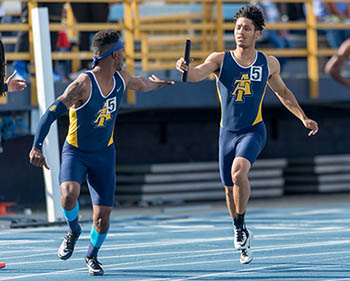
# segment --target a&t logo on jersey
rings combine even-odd
[[[241,79],[235,80],[234,85],[237,85],[232,93],[233,96],[236,96],[235,102],[243,102],[243,96],[248,95],[252,95],[250,86],[251,82],[251,81],[248,74],[242,74]]]
[[[117,108],[117,104],[116,97],[113,98],[109,99],[106,100],[106,101],[103,108],[97,112],[97,117],[94,123],[97,124],[96,127],[104,127],[105,125],[105,121],[110,120],[111,118],[111,113],[115,111]]]

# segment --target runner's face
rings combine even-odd
[[[256,30],[252,20],[251,20],[247,18],[240,17],[237,21],[235,25],[234,34],[237,47],[243,48],[247,48],[254,47],[256,39],[260,36],[260,31]]]

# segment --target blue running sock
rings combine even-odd
[[[105,239],[109,231],[109,228],[106,233],[102,234],[98,233],[94,226],[94,224],[91,229],[90,236],[90,241],[88,249],[86,255],[88,258],[97,257],[97,254]]]
[[[69,210],[65,210],[62,206],[62,210],[65,218],[67,222],[68,228],[69,226],[69,231],[75,233],[79,233],[81,232],[81,228],[78,222],[79,208],[79,204],[77,200],[76,206],[73,209]]]

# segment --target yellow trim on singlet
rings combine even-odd
[[[69,127],[67,137],[66,139],[68,143],[75,147],[78,147],[78,143],[77,124],[77,114],[76,110],[70,110],[69,113]]]
[[[223,115],[222,102],[221,95],[220,91],[218,87],[218,83],[217,81],[216,85],[218,97],[220,102],[221,114],[220,127],[223,127],[222,123],[223,121]]]
[[[114,134],[114,130],[113,128],[112,134],[107,146],[111,146],[109,145],[113,144],[114,140],[113,139]]]
[[[264,91],[260,102],[259,107],[258,113],[256,118],[252,125],[253,126],[262,121],[263,121],[262,114],[262,105],[263,101],[266,91],[267,85],[265,85]]]

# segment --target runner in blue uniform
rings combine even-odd
[[[33,146],[29,155],[31,163],[36,166],[48,168],[42,153],[42,145],[52,123],[69,109],[69,130],[62,151],[61,167],[59,177],[61,192],[62,209],[68,225],[69,230],[58,250],[58,258],[66,260],[72,256],[75,244],[81,233],[81,228],[78,222],[79,205],[78,200],[82,183],[86,178],[93,206],[93,224],[90,235],[90,241],[85,259],[89,273],[93,275],[103,275],[104,272],[97,259],[98,252],[108,233],[110,215],[114,201],[115,179],[115,147],[113,141],[113,132],[116,118],[121,101],[126,89],[142,91],[149,91],[174,83],[161,80],[154,76],[147,78],[133,76],[123,68],[124,56],[123,44],[120,40],[120,36],[118,32],[111,30],[97,32],[93,40],[94,55],[93,69],[82,74],[68,86],[64,93],[50,106],[40,120],[35,136]]]
[[[286,86],[280,77],[280,64],[274,56],[268,56],[255,50],[255,43],[264,27],[264,18],[260,9],[255,6],[249,5],[241,8],[234,17],[235,28],[234,33],[236,44],[236,49],[225,52],[214,52],[207,57],[204,63],[194,67],[188,67],[183,57],[176,62],[176,68],[181,72],[188,71],[188,80],[194,82],[200,81],[206,78],[212,73],[216,75],[217,90],[221,105],[221,114],[219,145],[219,156],[220,174],[222,182],[225,187],[227,206],[233,221],[234,237],[234,247],[241,252],[240,262],[244,264],[250,263],[253,258],[251,248],[253,233],[245,227],[245,214],[250,194],[250,185],[248,179],[248,173],[252,165],[263,148],[266,140],[266,130],[262,115],[262,104],[267,84],[271,88],[284,106],[300,120],[306,128],[310,129],[309,136],[316,134],[318,130],[318,124],[307,117],[299,105],[293,94]]]

